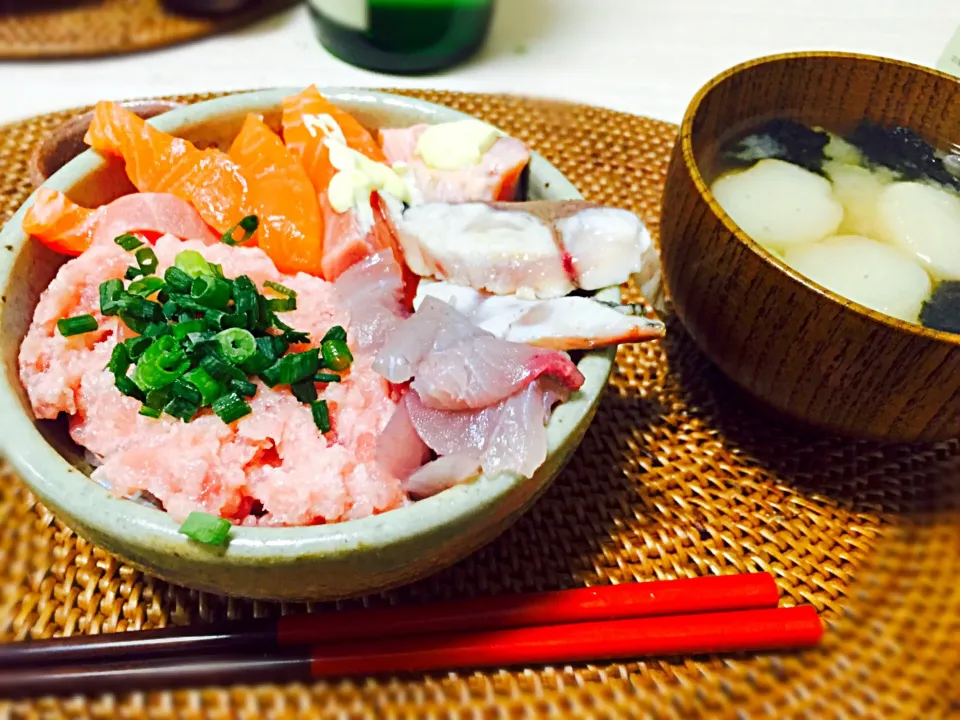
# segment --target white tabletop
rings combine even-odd
[[[305,84],[368,86],[431,87],[469,91],[509,92],[569,99],[677,122],[695,91],[714,74],[743,60],[777,52],[824,49],[867,52],[933,66],[960,21],[960,4],[954,0],[500,0],[489,44],[474,61],[443,74],[416,78],[384,76],[356,69],[328,55],[317,42],[304,5],[240,31],[166,49],[131,55],[90,60],[0,63],[0,86],[5,92],[0,108],[0,122],[100,100],[188,92]]]

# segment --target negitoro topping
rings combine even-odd
[[[264,289],[281,297],[266,297],[249,277],[226,278],[220,266],[208,262],[198,251],[181,251],[161,278],[157,275],[158,261],[153,249],[143,245],[135,235],[121,235],[114,242],[134,255],[136,263],[127,269],[127,284],[117,278],[100,284],[100,314],[119,317],[137,336],[115,346],[108,365],[120,392],[141,402],[140,414],[157,419],[165,414],[189,423],[201,410],[208,407],[228,424],[251,413],[250,399],[258,389],[252,379],[257,376],[269,387],[289,385],[295,397],[310,408],[319,431],[329,432],[331,425],[326,402],[318,398],[317,383],[339,382],[353,360],[343,327],[336,326],[327,331],[318,347],[302,351],[290,351],[292,346],[309,343],[309,336],[285,324],[277,314],[296,309],[297,292],[279,283],[265,281]],[[64,337],[97,330],[98,322],[91,314],[59,320],[57,326]],[[228,245],[245,242],[258,226],[257,216],[249,216],[223,236]]]

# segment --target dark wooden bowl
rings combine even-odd
[[[864,118],[874,122],[907,126],[930,139],[960,142],[960,84],[950,76],[914,65],[868,56],[820,52],[779,55],[755,60],[730,69],[704,86],[688,106],[668,170],[661,221],[662,260],[665,280],[679,319],[705,354],[734,382],[777,410],[802,421],[851,436],[893,441],[936,441],[960,436],[960,335],[933,331],[880,314],[839,296],[796,273],[771,254],[749,239],[721,209],[706,186],[715,174],[718,140],[731,130],[771,116],[786,115],[830,127],[847,128]]]

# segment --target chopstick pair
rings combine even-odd
[[[340,611],[242,623],[222,623],[205,627],[165,629],[0,645],[0,696],[30,696],[250,682],[307,681],[323,677],[551,663],[581,662],[667,655],[796,649],[816,644],[822,635],[820,619],[811,607],[777,608],[778,590],[770,574],[760,573],[628,584],[519,595],[508,595],[422,605]]]

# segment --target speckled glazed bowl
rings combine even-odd
[[[582,439],[612,368],[614,349],[588,353],[578,364],[586,379],[582,389],[554,412],[548,428],[549,448],[547,460],[531,480],[508,476],[484,477],[401,509],[346,523],[287,529],[234,528],[228,548],[201,546],[178,533],[178,525],[161,511],[117,498],[88,478],[82,450],[70,441],[65,422],[36,422],[18,379],[17,354],[39,297],[64,260],[21,232],[21,220],[31,197],[5,227],[0,238],[0,342],[4,372],[0,379],[1,449],[43,503],[79,534],[145,571],[175,583],[216,593],[267,599],[321,600],[355,596],[406,583],[448,566],[492,540],[523,513],[554,478]],[[279,89],[231,96],[174,110],[150,121],[158,127],[204,146],[228,147],[248,112],[261,113],[274,128],[279,125],[281,99],[297,89]],[[371,128],[440,122],[464,117],[460,113],[419,100],[368,91],[332,89],[323,92]],[[45,183],[84,205],[97,206],[132,190],[120,164],[87,151],[68,163]],[[535,154],[531,166],[530,194],[533,199],[579,199],[576,189],[552,166]],[[618,299],[618,288],[602,291],[605,298]]]

